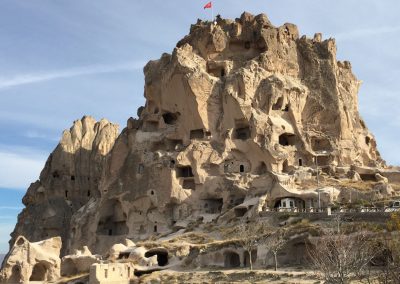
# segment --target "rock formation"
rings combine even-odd
[[[358,113],[357,104],[357,92],[360,83],[352,73],[350,63],[336,61],[336,48],[334,39],[322,41],[318,35],[314,39],[300,38],[296,26],[288,24],[275,28],[264,15],[254,16],[245,13],[235,21],[219,19],[216,24],[201,21],[191,27],[190,34],[179,42],[171,55],[165,54],[158,60],[149,62],[144,68],[146,105],[138,111],[139,119],[129,119],[127,126],[115,142],[100,188],[101,198],[90,202],[73,216],[68,249],[80,247],[85,243],[98,254],[126,237],[134,239],[145,238],[153,234],[165,233],[185,221],[195,220],[200,216],[225,214],[251,197],[267,195],[276,190],[296,190],[293,180],[294,174],[314,167],[316,158],[320,167],[332,175],[342,172],[347,173],[352,165],[378,167],[384,164],[379,155],[373,135],[369,132]],[[251,204],[243,210],[237,209],[237,214],[244,215]]]
[[[25,237],[19,236],[17,240],[4,260],[0,276],[0,283],[26,283],[29,281],[52,281],[57,280],[60,276],[60,267],[61,261],[59,257],[61,246],[62,245],[60,236],[33,243],[30,243]]]
[[[23,199],[23,204],[27,207],[18,215],[18,222],[12,235],[11,245],[19,235],[25,236],[31,241],[37,241],[56,236],[61,236],[64,244],[69,234],[69,226],[72,215],[91,199],[100,197],[99,185],[108,156],[118,135],[118,126],[111,123],[104,119],[98,122],[90,117],[84,117],[80,120],[75,121],[70,130],[64,130],[60,143],[49,157],[38,181],[32,183]]]
[[[236,218],[256,219],[263,212],[278,207],[307,210],[332,204],[343,196],[339,188],[325,187],[316,192],[323,172],[326,178],[373,180],[383,196],[393,194],[389,182],[399,178],[398,172],[387,169],[377,150],[375,139],[359,115],[357,93],[361,82],[352,73],[350,63],[336,61],[336,45],[334,39],[322,40],[321,34],[316,34],[313,39],[300,37],[296,26],[290,23],[275,28],[264,14],[256,16],[245,13],[237,20],[229,20],[218,17],[215,23],[199,21],[191,27],[190,34],[179,41],[172,54],[163,54],[159,60],[151,61],[144,67],[146,105],[138,110],[138,119],[129,118],[126,127],[117,138],[117,126],[103,120],[96,122],[91,117],[85,117],[64,133],[61,142],[50,156],[39,180],[31,185],[23,201],[26,207],[21,214],[12,237],[23,235],[33,242],[52,236],[62,236],[64,255],[86,246],[93,252],[116,258],[124,245],[112,246],[128,239],[135,241],[179,230],[197,222],[215,222],[222,224]],[[304,187],[301,182],[313,181],[314,186]],[[132,274],[125,270],[127,278]]]

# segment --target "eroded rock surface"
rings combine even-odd
[[[335,202],[350,199],[347,192],[335,187],[322,185],[328,179],[375,182],[375,189],[382,197],[395,194],[389,183],[400,180],[399,170],[387,168],[376,147],[376,140],[359,115],[357,93],[361,82],[353,75],[350,63],[336,61],[336,46],[334,38],[323,40],[321,34],[316,34],[313,39],[300,36],[296,26],[290,23],[275,28],[264,14],[256,16],[245,13],[235,21],[218,17],[215,23],[199,21],[191,27],[190,34],[181,40],[171,54],[163,54],[159,60],[151,61],[144,67],[146,105],[138,110],[138,119],[129,118],[126,127],[117,138],[117,127],[105,120],[98,122],[88,116],[76,122],[70,131],[64,132],[61,142],[49,158],[39,180],[30,186],[24,200],[26,207],[20,215],[13,237],[24,234],[29,240],[39,240],[52,236],[61,236],[63,241],[63,255],[72,253],[86,245],[92,253],[107,255],[115,261],[129,244],[125,243],[127,238],[135,241],[162,234],[168,234],[195,224],[213,221],[220,225],[239,218],[256,220],[262,212],[280,208],[311,212],[317,207],[327,207]],[[143,258],[144,249],[129,251],[130,259]],[[98,278],[108,267],[102,264],[90,272]],[[129,266],[122,267],[126,279],[132,276]],[[161,249],[150,257],[165,255]],[[224,262],[222,257],[216,263]]]
[[[61,236],[64,244],[69,234],[70,219],[73,214],[91,199],[100,197],[99,185],[108,155],[113,146],[118,134],[118,126],[111,123],[104,119],[98,122],[91,117],[86,116],[79,120],[75,121],[71,129],[64,131],[60,142],[48,159],[38,181],[32,183],[23,199],[23,204],[27,207],[18,215],[18,222],[12,235],[11,244],[19,234],[25,236],[31,241],[37,241],[56,236]]]
[[[243,215],[251,208],[256,211],[264,205],[255,200],[253,204],[236,208],[236,213],[230,209],[254,197],[271,195],[278,188],[296,194],[294,174],[305,176],[315,167],[315,158],[321,168],[333,176],[339,171],[350,171],[351,165],[375,167],[383,166],[373,135],[369,132],[358,113],[357,94],[360,83],[352,73],[350,63],[336,61],[336,45],[333,39],[322,40],[320,35],[311,40],[300,36],[296,26],[291,24],[274,27],[264,15],[254,16],[245,13],[235,21],[219,19],[215,25],[207,22],[199,22],[191,27],[190,34],[179,42],[171,55],[165,54],[158,60],[149,62],[144,69],[146,106],[138,111],[139,119],[129,119],[128,124],[115,143],[100,189],[102,198],[87,205],[85,209],[74,215],[70,249],[86,244],[101,253],[112,244],[126,238],[139,239],[170,230],[177,224],[199,218],[217,218],[220,214]],[[316,200],[316,192],[313,198],[307,198],[302,206],[306,207],[311,200]]]
[[[62,243],[60,237],[56,237],[37,242],[32,243],[22,236],[19,236],[8,254],[4,260],[0,276],[0,283],[27,283],[30,281],[56,281],[60,276],[60,267],[61,261],[59,257]]]

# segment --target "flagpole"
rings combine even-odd
[[[212,22],[211,20],[212,24],[214,22],[214,18],[213,14],[214,16],[213,10],[214,4],[213,2],[211,6],[212,10],[211,8],[212,12]]]

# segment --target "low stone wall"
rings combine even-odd
[[[283,212],[267,211],[259,212],[260,217],[272,217],[280,219],[284,219],[284,216],[291,217],[298,217],[311,220],[309,221],[316,221],[321,220],[328,221],[334,219],[334,217],[338,215],[341,216],[344,221],[362,221],[385,222],[390,218],[391,212],[334,212],[330,215],[327,214],[327,212]]]

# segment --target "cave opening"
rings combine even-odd
[[[279,136],[279,144],[283,146],[294,146],[296,142],[296,136],[293,134],[288,133],[284,133]]]
[[[194,129],[196,130],[191,130],[190,133],[190,139],[203,139],[204,137],[204,130],[202,129]]]
[[[148,251],[145,254],[146,259],[155,255],[157,256],[157,262],[159,266],[166,266],[168,263],[168,251],[165,249],[160,248],[158,249],[152,249]]]
[[[192,170],[193,169],[189,166],[180,166],[176,168],[176,176],[177,178],[184,177],[184,178],[189,177],[194,177]]]
[[[30,279],[29,277],[29,281],[46,281],[47,271],[47,267],[42,263],[38,263],[34,265],[32,273]]]
[[[176,124],[177,121],[179,116],[178,115],[178,114],[167,112],[168,113],[164,113],[162,116],[165,123],[165,124],[172,125]]]
[[[227,268],[231,268],[240,267],[240,257],[238,253],[234,252],[225,252],[224,255],[224,267]]]

